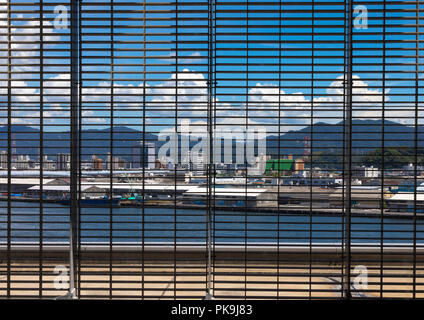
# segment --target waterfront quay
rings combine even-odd
[[[341,297],[341,283],[343,268],[341,261],[341,248],[318,245],[310,247],[303,246],[234,246],[216,246],[214,250],[214,265],[211,270],[213,294],[215,299],[291,299],[301,298],[322,299],[333,299]],[[207,266],[204,259],[205,251],[204,245],[187,245],[175,247],[171,245],[151,246],[114,246],[112,253],[107,251],[109,245],[98,245],[83,245],[77,264],[79,283],[78,296],[83,299],[107,299],[111,298],[134,299],[203,299],[206,291],[206,282]],[[67,267],[67,245],[45,244],[41,252],[39,245],[28,245],[14,246],[9,267],[5,263],[7,253],[4,246],[0,246],[0,295],[18,298],[59,298],[66,294],[66,282],[63,289],[57,286],[58,270]],[[424,298],[424,276],[422,248],[416,249],[416,256],[414,260],[412,247],[397,248],[389,246],[382,251],[377,247],[353,247],[352,256],[362,267],[367,269],[368,278],[366,287],[352,286],[353,298],[411,298],[413,286],[416,291],[416,297]],[[381,265],[384,265],[384,274],[381,273]],[[262,284],[260,288],[256,287],[258,282]]]
[[[211,185],[204,175],[194,175],[191,171],[178,173],[167,170],[146,170],[140,171],[116,171],[111,179],[109,171],[86,171],[80,176],[78,188],[78,200],[80,206],[103,207],[125,207],[155,206],[185,209],[206,207],[211,197],[214,210],[227,210],[268,213],[331,214],[342,214],[346,197],[345,186],[339,177],[323,172],[313,177],[302,177],[297,174],[277,177],[267,175],[252,177],[237,176],[229,177],[214,177]],[[384,215],[404,217],[421,216],[424,211],[424,189],[421,185],[422,181],[417,179],[416,187],[407,177],[393,176],[385,180],[382,188],[380,178],[361,177],[353,180],[350,196],[352,215]],[[70,206],[70,186],[69,171],[47,171],[43,173],[44,179],[37,178],[38,171],[12,171],[12,177],[5,176],[6,172],[0,172],[0,201],[15,201],[57,203]]]

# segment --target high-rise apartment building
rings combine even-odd
[[[93,155],[92,158],[92,163],[91,167],[96,170],[102,170],[103,168],[103,160],[100,158],[96,156],[98,155]]]
[[[148,142],[144,143],[140,140],[136,145],[132,147],[132,151],[131,164],[132,168],[142,168],[143,166],[148,169],[155,169],[155,159],[156,161],[155,154],[156,156],[155,148],[155,144]]]
[[[8,159],[7,155],[7,151],[0,151],[0,168],[3,169],[7,169],[7,157]]]
[[[70,154],[59,153],[57,156],[56,166],[56,170],[60,170],[58,171],[65,170],[69,170],[70,168]]]

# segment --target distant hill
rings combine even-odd
[[[311,146],[313,153],[340,153],[343,145],[343,121],[336,124],[320,123],[297,130],[292,130],[280,135],[267,136],[267,154],[284,156],[290,154],[297,156],[303,156],[305,138],[312,139]],[[353,153],[358,154],[365,154],[381,146],[382,132],[382,120],[353,120]],[[104,157],[110,150],[110,129],[92,129],[81,132],[82,144],[82,159],[88,159],[94,154]],[[414,148],[415,128],[390,121],[384,121],[385,141],[385,147],[391,147]],[[38,153],[40,134],[39,129],[21,125],[13,125],[11,130],[15,135],[16,148],[17,154],[27,154],[36,160]],[[131,147],[143,139],[143,133],[137,130],[121,126],[113,128],[114,147],[114,154],[129,159],[131,152]],[[43,136],[44,144],[44,154],[55,155],[59,153],[70,153],[69,132],[45,132]],[[7,127],[3,125],[0,129],[0,150],[5,150],[7,146]],[[146,133],[146,141],[155,142],[158,149],[164,142],[157,142],[157,135]],[[423,128],[419,127],[418,139],[420,148],[424,147],[424,133]],[[280,145],[280,152],[277,151]]]
[[[304,151],[306,138],[311,139],[310,145],[313,153],[341,153],[343,146],[343,137],[344,123],[340,122],[336,124],[320,123],[315,124],[312,128],[308,126],[299,130],[293,130],[279,136],[281,141],[278,141],[278,136],[269,136],[267,139],[267,154],[278,154],[278,146],[280,146],[280,154],[283,155],[291,154],[301,156]],[[373,150],[382,146],[382,140],[383,124],[381,120],[354,120],[352,128],[352,145],[354,154],[365,154]],[[384,143],[385,147],[391,147],[414,148],[415,128],[391,121],[384,121]],[[422,127],[418,127],[418,139],[420,148],[424,147],[424,132]]]
[[[110,139],[111,133],[110,129],[97,130],[95,129],[81,131],[81,141],[82,159],[88,159],[95,154],[104,159],[106,155],[111,149]],[[38,156],[38,150],[41,136],[39,130],[26,126],[12,126],[12,131],[15,135],[16,150],[18,154],[28,154],[35,160]],[[113,146],[114,154],[127,158],[131,155],[131,148],[139,141],[143,141],[143,133],[133,129],[125,127],[114,127],[113,134],[114,141]],[[43,137],[44,154],[49,155],[55,155],[59,153],[70,153],[70,132],[44,132]],[[0,127],[0,150],[5,150],[7,147],[7,127]],[[146,141],[156,142],[158,136],[151,134],[146,134]]]

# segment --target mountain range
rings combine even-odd
[[[291,130],[281,134],[267,136],[267,154],[276,155],[286,155],[303,156],[305,149],[310,150],[314,153],[340,153],[343,146],[343,138],[344,122],[333,124],[321,122],[298,130]],[[387,120],[383,122],[379,120],[353,120],[352,125],[352,145],[354,154],[364,154],[382,146],[383,129],[384,131],[384,146],[389,147],[414,148],[415,131],[414,127]],[[111,148],[111,130],[107,129],[93,129],[81,131],[81,141],[82,159],[87,160],[94,154],[104,159]],[[12,125],[11,130],[12,134],[12,144],[17,154],[27,154],[33,159],[37,159],[39,150],[41,133],[37,128],[21,125]],[[114,155],[130,160],[131,155],[131,148],[139,141],[143,141],[143,132],[123,126],[113,127],[113,145]],[[44,154],[51,156],[61,153],[70,153],[70,132],[44,132],[42,136],[44,149]],[[0,129],[0,150],[7,150],[8,127],[3,125]],[[145,133],[146,142],[155,142],[157,150],[165,141],[158,141],[157,134]],[[424,129],[419,126],[417,130],[418,144],[420,148],[424,147]],[[192,141],[191,145],[197,143]]]

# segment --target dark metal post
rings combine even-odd
[[[78,169],[79,165],[78,142],[78,116],[79,112],[78,81],[78,62],[79,64],[78,51],[78,0],[71,0],[71,70],[70,78],[71,80],[70,96],[71,130],[70,138],[71,152],[70,177],[70,227],[69,231],[70,241],[70,259],[69,263],[70,271],[70,279],[69,298],[76,298],[77,279],[77,275],[75,267],[75,263],[78,259],[77,248],[78,239],[77,238],[78,214]]]
[[[352,168],[352,89],[353,85],[352,70],[352,53],[353,11],[353,1],[349,0],[347,10],[347,35],[346,39],[347,43],[346,50],[346,72],[344,85],[345,87],[345,100],[346,116],[345,120],[346,148],[345,147],[347,166],[344,167],[347,172],[343,172],[343,177],[346,181],[345,186],[345,222],[344,247],[345,256],[343,284],[342,293],[344,298],[348,299],[351,298],[351,290],[350,286],[351,280],[351,190]]]
[[[419,81],[420,73],[419,69],[420,63],[419,64],[420,44],[420,28],[419,30],[420,22],[420,11],[419,0],[416,3],[416,30],[415,65],[415,92],[414,129],[414,185],[413,228],[413,259],[412,292],[412,298],[416,299],[417,283],[417,215],[417,198],[418,176],[418,171],[419,159],[418,155],[419,143],[419,119],[418,121],[419,113]]]
[[[213,25],[214,21],[213,17],[214,9],[214,0],[209,0],[208,5],[208,89],[207,122],[208,140],[207,163],[207,220],[207,243],[206,247],[207,251],[207,290],[205,300],[209,300],[213,299],[212,286],[212,236],[211,238],[212,230],[212,206],[214,202],[212,194],[215,182],[213,178],[215,170],[214,169],[214,151],[213,146],[214,142],[213,119],[213,109],[212,111],[214,78],[213,67]]]
[[[12,43],[11,28],[11,5],[10,1],[7,1],[7,272],[6,297],[10,298],[11,294],[11,240],[12,233],[11,232],[11,220],[12,216],[11,212],[12,208],[11,198],[12,170],[12,90],[11,86],[12,80],[11,53]]]

